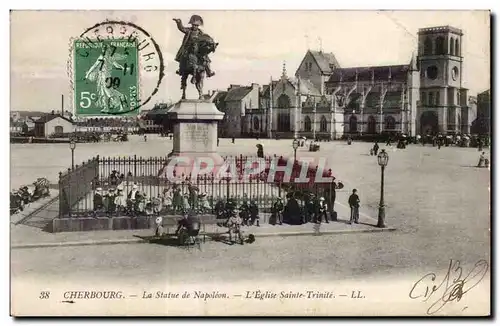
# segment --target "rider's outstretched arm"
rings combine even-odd
[[[187,33],[189,30],[189,28],[183,26],[181,20],[179,19],[174,19],[174,20],[176,23],[178,29],[183,33]]]

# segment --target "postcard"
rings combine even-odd
[[[489,316],[491,312],[491,221],[490,214],[491,56],[489,11],[103,11],[12,11],[11,16],[10,188],[11,316],[38,316]]]

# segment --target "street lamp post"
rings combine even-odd
[[[71,140],[69,144],[71,151],[71,163],[72,161],[71,166],[73,170],[74,168],[74,151],[76,147],[76,142],[73,140]]]
[[[297,150],[299,146],[299,141],[296,137],[293,141],[292,145],[294,150],[294,163],[296,163],[297,159]]]
[[[378,216],[378,220],[377,227],[384,228],[385,228],[385,215],[384,192],[384,175],[385,167],[387,166],[389,158],[388,154],[383,148],[377,157],[378,161],[378,163],[381,168],[381,184],[380,199]]]

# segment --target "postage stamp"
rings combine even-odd
[[[140,112],[141,107],[148,103],[157,92],[164,76],[164,68],[163,57],[158,44],[147,31],[131,22],[107,20],[88,28],[77,38],[73,38],[70,47],[70,58],[68,62],[73,93],[74,113],[76,117],[107,116],[137,116]],[[145,79],[156,80],[156,84],[142,84]]]
[[[90,43],[83,40],[76,40],[74,46],[76,50],[74,59],[75,65],[74,75],[75,87],[75,113],[79,116],[97,116],[103,114],[137,115],[140,106],[138,66],[138,53],[136,43],[125,40],[113,39],[115,40],[101,40]],[[85,49],[88,55],[84,56],[80,55],[80,49]]]

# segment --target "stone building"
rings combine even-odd
[[[470,116],[467,90],[462,86],[463,72],[462,30],[448,26],[419,29],[418,37],[418,47],[420,71],[420,103],[418,107],[417,130],[423,133],[427,131],[447,133],[455,133],[462,132],[467,134],[470,130]]]
[[[223,93],[219,96],[215,94],[214,101],[220,111],[225,113],[224,118],[220,124],[220,127],[223,131],[223,135],[226,137],[239,137],[249,133],[252,128],[254,120],[250,116],[262,110],[259,106],[259,96],[260,90],[258,84],[252,83],[250,86],[232,85],[227,89],[227,92]],[[258,124],[258,128],[260,131],[260,121]],[[259,121],[263,119],[260,116]],[[223,94],[223,101],[221,97]]]
[[[462,84],[463,53],[462,46],[462,30],[448,26],[419,29],[417,55],[413,54],[406,63],[395,65],[342,68],[333,53],[308,50],[292,78],[288,76],[284,64],[281,78],[261,87],[256,84],[249,86],[231,85],[226,94],[219,97],[217,107],[226,114],[221,133],[232,137],[251,136],[311,137],[337,139],[348,134],[355,135],[378,134],[405,134],[409,135],[443,133],[469,133],[472,122],[476,117],[476,109]]]
[[[478,94],[476,99],[477,107],[477,119],[474,120],[473,125],[471,132],[478,134],[490,134],[491,130],[491,95],[489,89],[485,91]]]
[[[34,130],[35,132],[35,137],[48,137],[52,135],[62,135],[74,132],[75,130],[74,122],[58,114],[46,114],[36,121]]]
[[[408,64],[402,65],[346,68],[337,69],[326,84],[329,97],[332,101],[333,112],[343,112],[343,118],[340,124],[336,121],[338,129],[343,127],[344,133],[355,134],[400,133],[415,135],[415,129],[417,109],[419,76],[415,58],[412,58]]]

